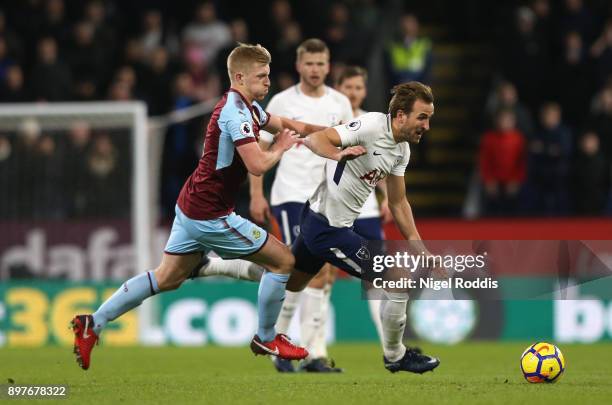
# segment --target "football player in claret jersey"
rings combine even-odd
[[[271,58],[268,51],[259,45],[240,44],[230,54],[227,62],[231,87],[216,105],[206,130],[203,153],[197,167],[185,183],[177,200],[176,215],[161,263],[157,268],[129,279],[91,315],[77,315],[72,322],[75,338],[74,350],[79,364],[83,369],[89,369],[91,351],[105,325],[138,305],[145,299],[158,293],[176,289],[189,277],[193,270],[201,267],[201,261],[211,249],[224,259],[243,258],[262,266],[267,270],[261,278],[258,296],[259,325],[257,335],[252,339],[251,348],[255,354],[270,354],[289,359],[301,359],[309,355],[304,348],[293,345],[286,336],[276,333],[274,327],[285,293],[285,284],[294,265],[294,259],[288,247],[258,226],[234,213],[234,206],[240,184],[246,180],[247,173],[259,176],[275,165],[284,153],[298,141],[298,134],[304,135],[325,128],[269,114],[256,103],[267,95],[270,85],[269,75]],[[260,127],[277,134],[274,145],[266,151],[260,149],[257,143]]]
[[[394,87],[388,114],[374,112],[365,114],[347,123],[315,133],[306,138],[305,145],[318,155],[328,158],[325,176],[312,196],[302,214],[300,225],[301,232],[292,249],[296,260],[296,268],[292,273],[286,287],[290,291],[301,291],[325,263],[330,263],[357,277],[364,276],[361,265],[362,261],[358,253],[367,242],[351,228],[365,202],[381,179],[387,178],[389,208],[403,236],[408,240],[420,240],[409,203],[406,198],[404,175],[410,156],[409,143],[417,144],[428,129],[430,120],[434,112],[433,95],[430,88],[418,82],[410,82]],[[390,372],[407,371],[420,373],[431,370],[439,365],[439,360],[405,347],[402,342],[406,319],[407,295],[386,290],[387,299],[383,301],[381,310],[383,335],[384,365]]]

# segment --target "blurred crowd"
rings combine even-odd
[[[0,199],[0,219],[35,220],[61,220],[69,218],[77,219],[128,218],[131,211],[131,177],[125,174],[131,173],[130,137],[129,130],[94,130],[84,121],[75,120],[68,131],[51,130],[44,131],[35,119],[25,119],[14,136],[0,134],[0,182],[2,189],[12,191]]]
[[[479,165],[484,195],[484,213],[488,215],[593,215],[612,214],[612,203],[610,189],[610,174],[612,166],[612,6],[603,2],[588,2],[581,0],[534,0],[510,9],[508,23],[502,26],[497,41],[498,75],[484,110],[487,128],[480,141]]]
[[[246,1],[184,1],[179,4],[170,1],[104,0],[25,0],[0,4],[0,103],[36,101],[41,102],[108,100],[115,101],[141,100],[147,103],[149,115],[155,116],[217,98],[229,87],[225,60],[236,42],[257,42],[267,47],[273,55],[271,94],[295,84],[295,49],[306,37],[324,38],[331,49],[334,66],[365,63],[372,41],[368,41],[377,26],[381,10],[373,0],[355,0],[347,3],[316,0],[305,3],[285,0],[263,1],[256,5]],[[4,171],[17,164],[34,175],[39,172],[28,163],[47,164],[37,156],[54,156],[48,164],[54,166],[36,181],[49,184],[36,192],[44,194],[49,203],[40,206],[45,218],[60,218],[92,212],[104,206],[115,213],[118,206],[101,198],[87,198],[64,192],[66,187],[77,188],[81,184],[62,177],[63,163],[73,146],[72,134],[66,139],[42,132],[28,137],[21,130],[16,136],[0,135],[0,176],[14,185],[20,176]],[[171,125],[166,134],[162,167],[162,204],[166,215],[172,215],[176,197],[184,180],[197,164],[202,136],[203,120]],[[2,207],[0,217],[27,217],[40,203],[38,196],[24,195],[16,201],[0,203],[11,207]],[[98,147],[116,155],[120,147],[103,134],[95,134],[87,145],[87,153],[93,153]],[[70,207],[73,198],[82,207]],[[122,184],[107,178],[108,184]],[[124,158],[119,164],[128,167]],[[94,164],[85,160],[84,167]]]
[[[0,102],[88,100],[143,100],[147,102],[150,115],[159,115],[189,103],[208,100],[219,96],[228,86],[226,58],[236,42],[259,42],[272,52],[274,87],[283,89],[295,81],[294,63],[296,46],[309,36],[326,39],[335,61],[356,64],[363,63],[368,56],[368,40],[376,26],[380,10],[372,0],[355,0],[348,3],[314,0],[307,5],[281,0],[259,2],[257,7],[245,1],[186,1],[179,4],[170,1],[90,0],[26,0],[0,5]],[[349,10],[349,4],[358,7]]]
[[[467,30],[457,23],[450,36],[494,45],[498,72],[484,109],[485,122],[478,159],[485,215],[598,215],[611,212],[610,173],[612,150],[612,8],[603,0],[502,0],[498,3],[470,0],[462,6],[438,0],[419,5],[381,0],[311,1],[268,0],[255,3],[244,0],[221,1],[113,0],[22,0],[0,4],[0,103],[36,101],[145,100],[149,114],[155,116],[217,98],[230,85],[226,72],[226,58],[236,42],[258,42],[272,51],[272,95],[296,83],[295,48],[310,36],[323,39],[331,49],[332,80],[345,65],[370,66],[377,47],[382,48],[381,86],[387,87],[403,81],[419,80],[432,85],[433,41],[419,32],[419,20],[414,13],[398,13],[383,38],[385,7],[401,4],[398,10],[438,10],[446,19],[479,21],[482,27]],[[123,156],[125,138],[106,131],[93,131],[84,123],[75,122],[68,136],[36,130],[36,123],[25,124],[17,136],[0,134],[0,181],[10,186],[23,179],[7,172],[8,168],[31,163],[37,170],[22,175],[42,184],[17,203],[1,202],[0,216],[16,217],[38,210],[31,201],[47,201],[44,217],[87,216],[96,210],[118,212],[130,206],[94,193],[113,183],[129,196],[127,178],[111,174],[129,166],[130,155]],[[174,203],[183,181],[198,163],[204,118],[170,126],[166,134],[162,164],[162,215],[172,216]],[[89,196],[71,194],[86,182]],[[503,9],[502,18],[487,15],[491,9]],[[79,179],[61,178],[63,173],[79,173]]]

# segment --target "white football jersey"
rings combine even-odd
[[[352,110],[349,99],[341,93],[325,85],[325,94],[321,97],[311,97],[304,94],[297,84],[275,95],[270,101],[266,109],[270,113],[313,124],[329,127],[348,122],[353,118]],[[278,205],[289,202],[305,203],[322,180],[326,159],[315,154],[304,145],[296,145],[282,155],[271,190],[270,205]],[[260,135],[264,141],[272,142],[273,135],[261,130]]]
[[[312,210],[325,216],[333,227],[350,227],[359,214],[363,205],[374,189],[377,182],[389,175],[403,176],[409,161],[410,150],[407,142],[396,143],[392,135],[390,115],[372,112],[364,115],[346,124],[335,127],[340,137],[343,147],[361,145],[366,148],[367,154],[346,162],[327,161],[325,178],[318,186],[313,196],[309,199]]]

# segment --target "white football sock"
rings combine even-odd
[[[376,299],[368,298],[368,304],[369,308],[371,317],[376,329],[379,339],[382,345],[384,340],[383,336],[383,332],[381,314],[381,306],[382,301],[380,299]]]
[[[265,270],[264,268],[254,263],[242,259],[226,260],[219,258],[209,258],[210,262],[201,267],[198,272],[198,277],[217,276],[223,276],[243,280],[259,282]]]
[[[285,298],[275,326],[277,333],[287,334],[292,320],[296,310],[300,302],[301,292],[294,292],[286,290]]]
[[[396,361],[402,358],[406,351],[406,347],[403,345],[402,340],[406,323],[407,294],[388,294],[388,299],[381,302],[381,311],[383,335],[383,346],[384,356],[390,361]]]
[[[330,301],[331,291],[332,285],[327,283],[323,289],[323,297],[321,311],[321,323],[318,332],[314,338],[311,355],[314,358],[328,358],[327,345],[327,324],[329,319]]]
[[[301,333],[300,344],[308,349],[311,354],[313,351],[313,345],[321,327],[322,315],[322,309],[324,298],[324,293],[323,289],[318,289],[310,287],[306,287],[303,291],[303,296],[300,311],[300,319]],[[315,358],[312,353],[308,358]]]

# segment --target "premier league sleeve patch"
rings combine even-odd
[[[251,123],[247,121],[246,121],[240,124],[240,133],[244,136],[254,136],[254,135]]]
[[[352,131],[357,131],[361,126],[361,121],[359,120],[352,120],[354,121],[350,121],[347,125],[346,123],[346,128]]]

